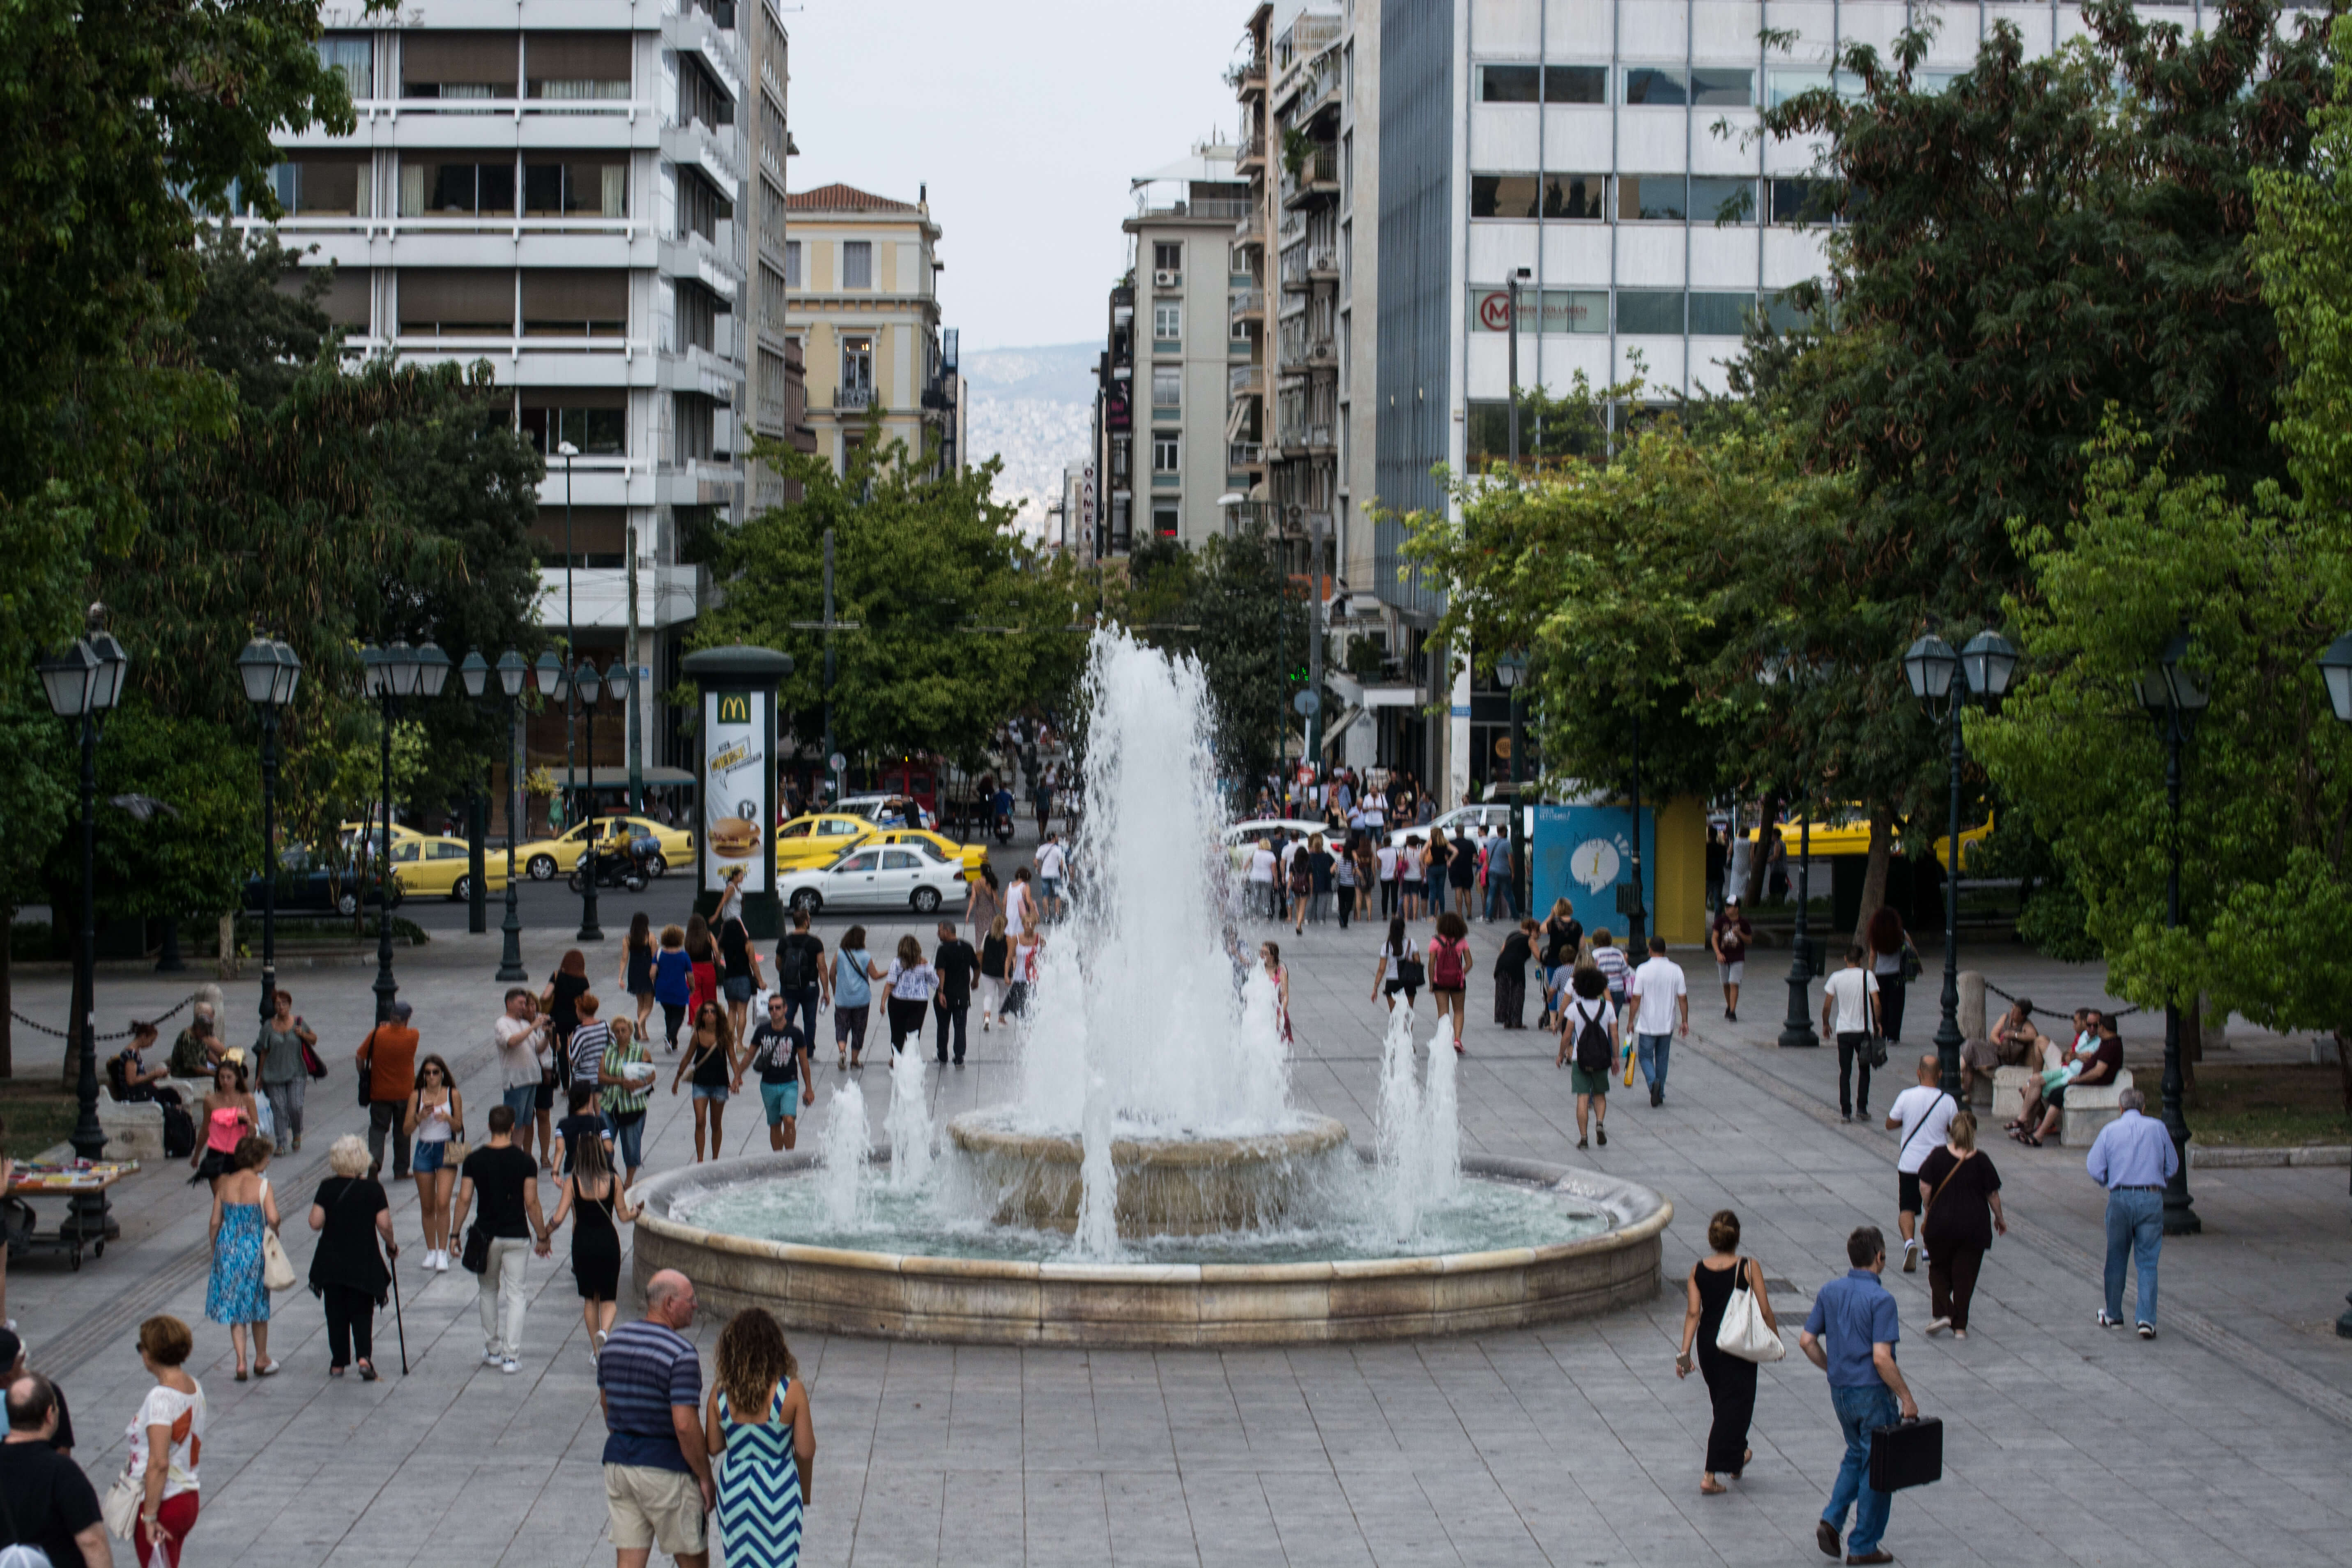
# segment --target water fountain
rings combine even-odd
[[[919,1044],[893,1063],[884,1153],[868,1150],[865,1098],[853,1081],[832,1091],[816,1152],[726,1161],[667,1173],[645,1184],[635,1248],[637,1273],[678,1267],[720,1308],[757,1300],[796,1327],[963,1342],[1151,1344],[1319,1341],[1506,1327],[1607,1310],[1655,1293],[1667,1204],[1645,1188],[1558,1165],[1461,1155],[1450,1026],[1417,1043],[1410,1008],[1392,1014],[1383,1044],[1375,1149],[1358,1152],[1344,1123],[1296,1107],[1274,986],[1229,927],[1206,689],[1199,669],[1104,630],[1090,651],[1085,819],[1073,915],[1051,932],[1022,1030],[1018,1096],[933,1130]]]

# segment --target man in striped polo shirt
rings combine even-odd
[[[709,1558],[708,1514],[715,1502],[715,1486],[700,1427],[702,1384],[698,1353],[682,1331],[691,1326],[697,1304],[692,1282],[676,1270],[661,1270],[646,1281],[645,1318],[614,1330],[598,1356],[598,1386],[609,1432],[603,1457],[611,1536],[618,1568],[645,1568],[656,1545],[683,1568],[706,1568]]]

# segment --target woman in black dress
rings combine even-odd
[[[1926,1207],[1920,1223],[1921,1243],[1927,1252],[1932,1316],[1925,1330],[1930,1337],[1948,1327],[1956,1339],[1966,1340],[1970,1304],[1983,1258],[1997,1233],[2006,1235],[2005,1216],[2000,1194],[2000,1179],[1990,1158],[1976,1148],[1976,1121],[1966,1109],[1952,1117],[1945,1145],[1931,1152],[1922,1164],[1918,1178]]]
[[[562,1178],[557,1204],[548,1226],[551,1233],[560,1227],[568,1214],[572,1219],[572,1262],[593,1357],[602,1350],[615,1318],[621,1257],[617,1223],[634,1220],[637,1211],[614,1176],[604,1140],[591,1137],[578,1139],[570,1171]]]
[[[1515,1030],[1523,1028],[1527,965],[1534,957],[1533,943],[1539,928],[1532,919],[1524,919],[1514,932],[1505,939],[1495,964],[1495,1020],[1502,1028]]]
[[[654,973],[656,951],[648,915],[641,910],[635,915],[623,947],[620,978],[625,993],[636,1000],[635,1030],[638,1038],[645,1038],[647,1024],[656,998]]]
[[[1738,1479],[1752,1455],[1747,1440],[1755,1408],[1758,1372],[1756,1363],[1720,1352],[1716,1342],[1739,1276],[1743,1275],[1767,1323],[1780,1332],[1758,1262],[1739,1258],[1740,1222],[1733,1212],[1726,1209],[1714,1215],[1707,1228],[1711,1255],[1695,1265],[1688,1281],[1685,1321],[1675,1368],[1677,1378],[1686,1377],[1696,1361],[1709,1392],[1714,1415],[1707,1441],[1701,1491],[1717,1496],[1728,1489],[1719,1478]]]
[[[322,1299],[328,1325],[331,1354],[330,1376],[341,1377],[355,1359],[361,1379],[372,1382],[379,1378],[372,1363],[373,1315],[390,1291],[391,1275],[384,1258],[397,1256],[387,1197],[382,1184],[369,1175],[370,1157],[363,1139],[346,1133],[331,1147],[328,1163],[334,1174],[320,1184],[309,1215],[310,1226],[320,1234],[308,1276],[311,1290]]]

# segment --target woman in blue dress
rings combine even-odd
[[[794,1358],[775,1319],[759,1308],[740,1311],[721,1333],[717,1349],[715,1384],[706,1403],[705,1436],[708,1451],[717,1461],[719,1529],[728,1568],[795,1568],[801,1552],[803,1508],[808,1497],[815,1443],[810,1405]]]
[[[264,1281],[263,1232],[277,1230],[279,1215],[263,1170],[274,1149],[268,1140],[250,1134],[239,1141],[230,1156],[229,1167],[215,1182],[210,1227],[214,1254],[205,1313],[210,1321],[228,1325],[236,1356],[236,1382],[249,1380],[246,1329],[251,1327],[253,1372],[267,1377],[280,1369],[267,1350],[270,1301]]]

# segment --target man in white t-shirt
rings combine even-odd
[[[1049,832],[1034,857],[1042,899],[1042,913],[1046,920],[1057,919],[1061,912],[1061,887],[1066,863],[1066,851],[1056,833]]]
[[[1825,982],[1822,1003],[1822,1032],[1834,1037],[1839,1057],[1839,1093],[1843,1121],[1851,1121],[1857,1110],[1851,1079],[1858,1064],[1860,1112],[1866,1120],[1870,1069],[1866,1049],[1875,1021],[1879,990],[1875,977],[1864,967],[1863,948],[1850,945],[1843,970]]]
[[[1278,861],[1269,839],[1261,838],[1251,857],[1248,876],[1252,888],[1252,899],[1255,912],[1262,918],[1272,919],[1275,910],[1274,887]]]
[[[1376,847],[1374,857],[1380,888],[1380,910],[1383,918],[1394,917],[1398,910],[1398,881],[1399,850],[1384,839]]]
[[[1634,971],[1629,993],[1636,1004],[1635,1028],[1637,1058],[1649,1087],[1651,1106],[1662,1105],[1673,1037],[1677,1032],[1688,1037],[1688,1001],[1685,977],[1681,966],[1667,958],[1665,939],[1654,934],[1648,941],[1649,958]]]
[[[1959,1106],[1954,1097],[1940,1087],[1940,1061],[1936,1054],[1922,1055],[1916,1068],[1917,1082],[1895,1097],[1885,1126],[1901,1132],[1897,1161],[1898,1183],[1898,1224],[1905,1246],[1903,1271],[1915,1273],[1921,1253],[1916,1229],[1922,1208],[1918,1173],[1926,1158],[1943,1142]]]

